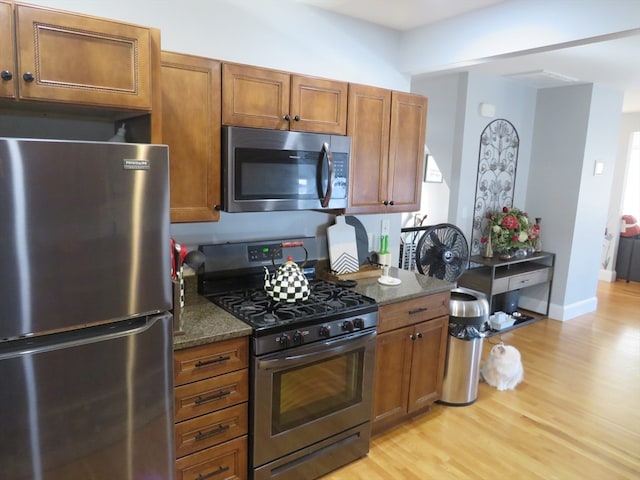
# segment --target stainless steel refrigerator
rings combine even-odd
[[[168,147],[157,145],[56,141],[0,138],[0,477],[15,480],[168,480],[174,479],[174,449],[171,308],[168,160]]]

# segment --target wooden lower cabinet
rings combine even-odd
[[[248,447],[247,443],[248,423],[248,339],[240,338],[174,351],[176,471],[178,480],[198,480],[206,478],[225,479],[246,479],[248,470]]]
[[[448,330],[448,312],[449,292],[379,307],[379,332],[377,341],[373,419],[373,432],[378,433],[398,423],[415,414],[421,413],[441,397],[445,361]],[[444,307],[447,311],[443,314]]]
[[[242,480],[246,479],[248,474],[247,439],[246,435],[219,445],[206,449],[194,454],[177,459],[176,480],[202,480],[206,479],[227,480]]]

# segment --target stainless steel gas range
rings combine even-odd
[[[367,454],[370,442],[370,424],[378,311],[375,301],[343,286],[315,279],[316,238],[308,238],[202,245],[198,248],[205,254],[204,272],[198,275],[199,293],[252,326],[250,442],[250,470],[255,480],[272,479],[290,479],[311,480]],[[302,242],[312,254],[303,271],[310,280],[310,298],[293,303],[276,302],[264,291],[264,265],[273,268],[289,256],[302,261],[302,249],[282,247],[284,241]]]

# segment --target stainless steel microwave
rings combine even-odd
[[[222,140],[223,210],[229,212],[254,212],[300,210],[344,209],[348,205],[348,177],[351,141],[350,137],[334,135],[225,126],[222,130]]]

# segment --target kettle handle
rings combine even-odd
[[[287,242],[282,242],[280,245],[281,248],[285,248],[300,247],[304,250],[305,254],[305,257],[303,262],[301,266],[300,265],[301,270],[306,265],[308,258],[308,252],[306,248],[304,247],[304,243],[301,241],[291,241]],[[272,263],[275,267],[275,250],[272,255]]]

